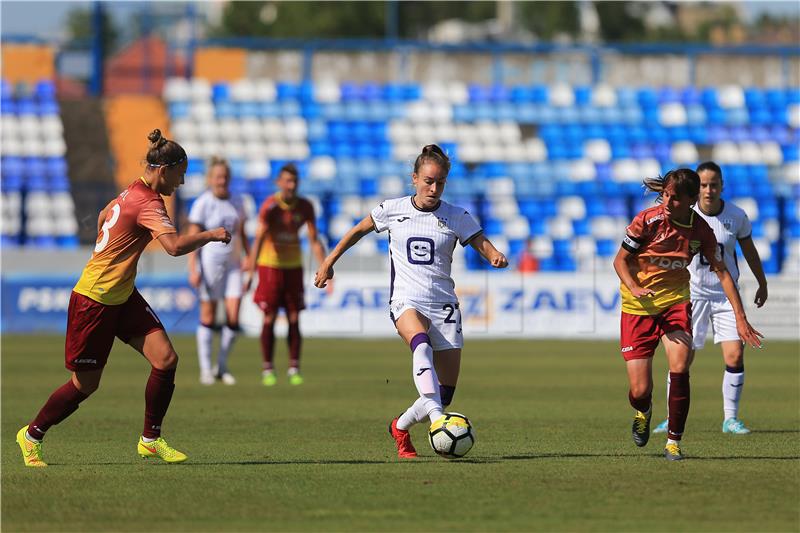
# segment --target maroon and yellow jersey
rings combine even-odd
[[[138,260],[148,243],[161,235],[177,232],[167,213],[163,199],[140,179],[135,181],[113,201],[109,205],[105,220],[99,232],[93,254],[76,285],[74,291],[105,305],[118,305],[126,302],[133,291]]]
[[[687,268],[695,254],[700,253],[708,260],[711,270],[724,270],[724,264],[718,250],[714,234],[707,222],[692,210],[689,224],[685,225],[669,219],[661,205],[641,211],[626,229],[626,236],[621,246],[634,255],[627,263],[632,276],[642,288],[652,289],[654,295],[635,299],[623,282],[620,287],[622,298],[622,312],[638,315],[655,315],[675,304],[690,300],[690,275]]]
[[[257,265],[280,269],[302,267],[302,257],[300,241],[298,233],[304,223],[315,220],[315,214],[312,204],[304,198],[297,198],[290,204],[283,201],[277,193],[264,200],[259,212],[259,221],[267,227],[265,237],[257,259]]]

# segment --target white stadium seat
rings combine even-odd
[[[676,102],[668,102],[660,105],[658,111],[658,119],[660,124],[664,126],[682,126],[687,124],[687,112],[683,104]]]
[[[671,146],[670,156],[672,161],[678,164],[695,164],[699,159],[699,154],[697,148],[693,142],[689,141],[677,141]]]
[[[735,85],[722,86],[718,91],[718,101],[721,108],[728,109],[737,109],[745,107],[745,99],[744,92],[741,86]]]
[[[606,163],[610,161],[612,156],[611,148],[609,142],[605,139],[590,139],[584,142],[584,154],[592,161],[596,163]]]
[[[750,220],[754,221],[758,220],[759,216],[759,210],[757,201],[751,197],[742,197],[738,198],[732,199],[732,202],[743,210],[744,210]]]

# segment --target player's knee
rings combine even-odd
[[[152,366],[160,370],[168,370],[176,367],[178,363],[178,356],[174,349],[169,349],[160,357],[156,361],[152,363]]]
[[[631,395],[633,398],[638,400],[647,398],[651,394],[652,390],[652,385],[645,383],[640,383],[638,384],[632,384],[630,389]]]
[[[440,395],[443,407],[449,406],[452,402],[454,395],[456,386],[440,385]]]

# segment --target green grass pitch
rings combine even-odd
[[[687,460],[675,464],[662,458],[664,437],[657,434],[643,450],[631,443],[626,373],[615,342],[466,340],[460,383],[451,409],[468,414],[476,429],[477,443],[466,459],[450,462],[432,454],[422,425],[412,431],[420,459],[398,461],[386,424],[415,398],[408,352],[400,340],[307,339],[304,345],[304,386],[290,388],[285,379],[286,351],[281,343],[276,358],[281,380],[272,390],[259,385],[260,355],[255,339],[240,339],[230,361],[238,386],[199,386],[193,337],[173,338],[181,358],[175,394],[163,428],[167,441],[191,457],[184,465],[170,465],[140,460],[134,448],[142,427],[144,386],[150,369],[145,361],[118,340],[99,390],[70,419],[49,431],[44,450],[49,469],[25,469],[13,437],[18,429],[33,417],[52,390],[68,378],[63,366],[63,336],[2,337],[2,527],[4,531],[560,531],[800,531],[800,360],[797,343],[767,342],[765,350],[746,352],[747,378],[741,416],[754,431],[749,437],[721,434],[722,358],[711,345],[699,353],[692,371],[692,405],[683,447]],[[665,357],[660,349],[655,361],[655,423],[664,411]]]

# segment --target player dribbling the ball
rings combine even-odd
[[[399,334],[410,348],[412,355],[412,377],[420,397],[402,414],[391,421],[389,431],[395,441],[399,458],[411,458],[417,456],[408,431],[411,426],[426,419],[432,422],[443,416],[443,411],[452,401],[458,379],[463,341],[460,310],[451,273],[452,254],[456,244],[471,245],[495,268],[506,268],[509,262],[484,235],[480,226],[466,210],[441,200],[451,162],[438,145],[426,145],[416,159],[412,175],[415,194],[384,201],[347,233],[319,267],[315,279],[315,287],[322,288],[334,276],[333,266],[343,253],[372,231],[389,231],[391,271],[390,290],[390,316]]]

